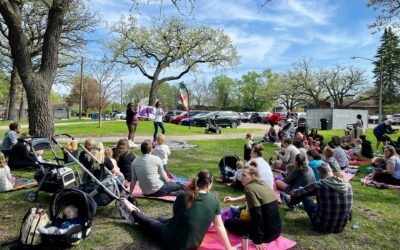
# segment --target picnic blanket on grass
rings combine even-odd
[[[225,247],[216,230],[213,226],[207,233],[204,238],[201,245],[198,249],[201,250],[224,250]],[[265,249],[276,250],[284,250],[292,248],[296,245],[296,242],[288,239],[282,236],[281,236],[275,240],[269,243],[263,243]],[[241,237],[232,234],[228,232],[228,237],[230,241],[232,246],[237,248],[238,250],[242,250],[241,243]],[[255,245],[249,240],[249,249],[256,249]]]
[[[14,179],[15,177],[15,184],[13,190],[9,190],[12,191],[14,191],[22,189],[29,189],[37,186],[38,185],[37,180],[24,177],[18,176],[13,176]]]
[[[384,183],[381,183],[376,181],[372,179],[372,174],[370,174],[361,179],[361,183],[362,185],[373,186],[379,188],[389,188],[400,189],[400,186],[392,185]]]
[[[140,187],[138,182],[137,182],[135,187],[133,191],[132,193],[131,191],[132,196],[136,198],[143,198],[156,199],[165,201],[170,202],[174,202],[176,200],[176,196],[167,196],[155,197],[145,196],[142,191]]]
[[[167,144],[170,150],[185,149],[190,149],[198,146],[196,145],[188,144],[184,141],[178,141],[175,143]]]
[[[351,165],[365,165],[372,164],[373,160],[372,162],[372,158],[371,160],[359,161],[349,161],[348,164]]]

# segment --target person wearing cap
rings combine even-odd
[[[363,135],[364,134],[363,129],[359,127],[357,122],[356,122],[352,124],[353,126],[353,127],[350,132],[351,141],[353,142],[355,139],[359,139],[361,135]]]
[[[9,129],[8,133],[7,131],[3,140],[2,147],[2,152],[3,152],[5,156],[9,156],[11,149],[17,142],[17,137],[21,130],[21,126],[17,123],[14,122],[9,125]]]
[[[376,151],[378,151],[380,143],[383,142],[385,142],[384,135],[387,134],[391,134],[396,132],[398,130],[394,130],[391,125],[392,125],[392,121],[393,120],[389,119],[384,122],[380,124],[373,129],[374,136],[376,137],[377,142],[376,147]]]
[[[22,133],[20,138],[18,140],[17,144],[14,145],[10,151],[8,163],[10,168],[12,169],[16,169],[34,166],[37,161],[37,159],[33,152],[30,151],[30,147],[29,143],[31,139],[30,135],[26,133]]]
[[[352,216],[353,196],[353,191],[351,185],[346,181],[334,175],[329,164],[324,162],[318,165],[317,170],[321,179],[321,180],[300,188],[291,191],[290,194],[293,198],[302,200],[305,209],[312,223],[314,230],[324,232],[338,233],[342,231]],[[288,195],[281,195],[282,201],[286,205],[290,204],[291,197],[290,199]],[[317,203],[315,204],[311,197],[316,196]]]

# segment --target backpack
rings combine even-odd
[[[20,231],[20,240],[23,245],[37,245],[41,244],[41,237],[40,233],[38,229],[44,227],[50,223],[49,218],[44,209],[37,207],[32,208],[28,209],[23,219]]]

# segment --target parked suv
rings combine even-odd
[[[208,118],[214,119],[217,125],[224,128],[226,127],[237,128],[240,124],[241,123],[239,114],[235,112],[231,111],[215,111],[203,116],[193,119],[192,125],[195,126],[201,127],[205,127]]]
[[[246,122],[244,123],[250,122],[250,119],[253,114],[257,112],[253,112],[249,111],[247,112],[240,113],[240,116],[241,122]]]
[[[171,120],[173,116],[177,116],[183,113],[184,112],[186,111],[178,110],[168,110],[165,114],[163,118],[163,121],[166,122],[171,122]]]
[[[205,113],[208,111],[198,110],[192,110],[189,112],[185,111],[179,115],[173,116],[171,117],[170,122],[178,125],[180,122],[182,120],[186,118],[191,118],[191,117],[201,113]]]
[[[400,124],[400,114],[396,114],[392,115],[391,120],[392,118],[393,124]]]
[[[267,116],[271,114],[272,113],[266,112],[256,112],[252,114],[250,118],[250,122],[255,123],[266,123],[267,121]]]

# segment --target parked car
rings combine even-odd
[[[118,113],[115,115],[115,119],[120,119],[125,120],[126,118],[126,113]]]
[[[241,122],[246,122],[244,123],[250,122],[250,119],[253,114],[257,112],[242,112],[244,113],[240,113],[240,116]]]
[[[231,111],[213,111],[215,112],[208,113],[208,114],[195,119],[193,119],[192,124],[193,126],[204,127],[206,126],[206,123],[208,118],[214,119],[217,125],[224,128],[226,127],[237,128],[240,124],[241,123],[239,114],[235,112]]]
[[[205,113],[201,113],[189,118],[185,118],[181,120],[179,124],[185,126],[191,126],[194,119],[195,119],[199,118],[208,114],[210,112],[203,112]]]
[[[251,121],[249,122],[256,123],[266,123],[267,119],[267,116],[272,113],[266,112],[256,112],[252,114],[249,120]]]
[[[176,116],[181,114],[186,111],[178,110],[169,110],[164,114],[163,121],[166,122],[171,122],[171,118],[174,116]]]
[[[370,123],[377,124],[379,120],[379,115],[368,115],[368,122]]]
[[[193,116],[201,113],[205,113],[208,111],[200,110],[191,110],[193,111],[186,112],[186,111],[182,113],[179,115],[171,117],[171,123],[177,124],[178,125],[182,119],[194,117]]]
[[[400,124],[400,114],[396,114],[392,115],[391,120],[392,118],[393,124]]]

